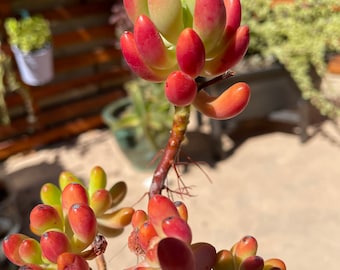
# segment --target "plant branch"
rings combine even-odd
[[[149,194],[150,198],[157,194],[161,194],[161,192],[164,188],[164,183],[166,179],[168,172],[175,161],[177,155],[180,149],[182,143],[185,137],[185,133],[189,122],[190,112],[190,105],[183,107],[175,107],[175,111],[174,116],[172,127],[168,141],[162,157],[154,173],[151,186],[150,187]]]
[[[202,90],[202,89],[214,84],[218,82],[229,78],[235,75],[235,72],[230,70],[229,70],[224,73],[210,80],[206,81],[203,82],[198,85],[198,91]]]
[[[97,256],[96,259],[97,269],[100,270],[106,270],[107,268],[106,261],[103,254],[101,254]]]
[[[81,255],[84,259],[89,260],[95,259],[97,267],[98,270],[106,270],[107,268],[106,261],[104,255],[107,246],[107,242],[104,236],[98,234],[92,244],[92,249],[88,250],[82,252]]]

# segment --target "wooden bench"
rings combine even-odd
[[[109,0],[38,0],[33,2],[28,0],[1,0],[0,9],[0,15],[2,20],[10,16],[18,16],[22,9],[28,10],[32,15],[37,13],[41,14],[50,21],[53,37],[55,77],[53,81],[43,86],[33,87],[28,87],[31,96],[36,122],[28,121],[23,98],[17,93],[8,93],[5,98],[10,115],[11,123],[0,127],[0,161],[14,154],[31,150],[76,135],[93,128],[99,128],[104,125],[100,115],[103,107],[109,103],[126,95],[121,85],[130,78],[130,72],[122,63],[122,59],[120,51],[114,47],[115,37],[114,27],[108,23],[112,5],[114,1]],[[11,55],[9,46],[5,41],[2,45],[4,51]],[[0,35],[4,37],[4,30],[0,28]]]

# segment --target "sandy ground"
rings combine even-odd
[[[195,241],[205,241],[214,244],[217,249],[228,248],[245,235],[252,235],[257,238],[259,245],[258,254],[265,258],[278,257],[285,261],[289,270],[299,270],[303,269],[316,270],[324,269],[331,270],[339,270],[338,259],[340,247],[340,137],[331,122],[325,122],[319,130],[303,145],[296,135],[280,132],[273,132],[248,138],[230,155],[212,166],[204,165],[199,166],[190,165],[188,172],[182,175],[185,184],[192,187],[191,192],[193,196],[183,198],[189,209],[189,222],[192,228]],[[128,184],[129,192],[122,205],[134,205],[148,189],[148,182],[152,171],[139,171],[133,168],[120,151],[109,130],[95,130],[86,133],[71,142],[60,144],[28,154],[15,156],[2,163],[0,169],[0,178],[5,180],[17,192],[20,209],[23,219],[31,207],[39,201],[39,187],[45,181],[56,182],[59,173],[63,170],[69,170],[86,180],[92,167],[98,165],[105,168],[110,184],[123,179]],[[109,247],[106,256],[108,263],[108,269],[123,269],[136,263],[136,257],[127,249],[126,242],[130,229],[129,227],[123,234],[109,242]],[[168,185],[175,187],[177,182],[175,174],[171,172]],[[138,208],[145,208],[146,198],[134,206]],[[203,144],[197,144],[196,149],[200,149]],[[231,144],[228,138],[225,147]]]

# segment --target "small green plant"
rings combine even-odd
[[[322,0],[318,1],[310,0],[298,0],[283,3],[265,0],[259,0],[257,1],[242,1],[243,8],[243,23],[249,25],[251,32],[251,36],[248,54],[259,54],[265,57],[274,57],[285,67],[292,77],[301,91],[303,98],[310,101],[321,113],[330,117],[335,117],[340,115],[340,109],[330,100],[326,97],[315,82],[315,77],[311,75],[314,70],[318,77],[322,78],[326,70],[326,54],[340,51],[340,12],[337,10],[338,2],[334,0]]]
[[[28,17],[18,20],[12,17],[6,19],[4,26],[6,31],[9,38],[9,43],[13,46],[18,47],[22,52],[27,53],[40,49],[47,45],[51,40],[51,32],[50,27],[48,21],[39,15],[35,15],[37,16]]]
[[[164,85],[163,83],[152,83],[139,78],[137,78],[128,82],[124,85],[131,101],[131,105],[126,110],[113,125],[113,129],[132,128],[140,129],[150,144],[156,151],[164,147],[164,140],[161,138],[167,138],[172,124],[173,108],[165,97],[163,89]]]

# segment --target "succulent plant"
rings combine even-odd
[[[123,128],[133,128],[137,130],[137,134],[144,134],[144,137],[155,152],[159,151],[164,145],[163,145],[167,137],[172,124],[173,108],[167,100],[163,91],[164,84],[151,82],[138,78],[125,82],[124,87],[127,91],[131,104],[112,124],[111,127],[115,130]]]
[[[97,166],[92,169],[88,187],[72,173],[66,171],[61,173],[59,177],[59,187],[51,183],[44,184],[41,188],[40,195],[42,203],[35,206],[30,212],[30,230],[39,237],[40,241],[19,233],[7,236],[3,242],[4,253],[11,262],[19,266],[26,266],[30,269],[64,269],[64,265],[74,264],[75,269],[89,269],[86,260],[94,258],[104,252],[106,247],[106,241],[101,235],[118,235],[131,220],[134,210],[130,207],[122,207],[118,209],[114,209],[124,198],[127,190],[126,183],[117,181],[110,189],[106,189],[106,174],[101,167]]]
[[[251,236],[246,236],[232,246],[230,250],[224,249],[217,252],[213,246],[205,242],[192,243],[192,233],[188,222],[188,212],[184,203],[180,201],[173,202],[167,197],[160,195],[156,195],[149,200],[147,213],[142,210],[136,210],[132,218],[132,225],[133,229],[129,238],[129,248],[137,255],[141,258],[140,262],[128,270],[138,269],[142,270],[153,269],[184,269],[201,270],[205,269],[224,270],[286,270],[286,266],[282,260],[275,258],[265,260],[256,254],[258,245],[256,239]]]
[[[9,43],[13,46],[15,46],[25,53],[29,53],[42,48],[51,42],[51,32],[50,27],[48,21],[39,15],[37,15],[30,17],[26,17],[22,19],[18,20],[12,17],[6,19],[4,24],[7,34],[9,38]]]
[[[323,93],[315,82],[317,79],[311,75],[315,74],[321,79],[326,71],[326,59],[328,53],[340,52],[340,17],[338,0],[325,0],[315,1],[311,0],[273,1],[261,0],[250,2],[246,0],[242,2],[244,12],[241,20],[252,29],[249,49],[249,53],[254,54],[259,54],[265,57],[275,57],[287,69],[301,91],[303,98],[310,101],[321,113],[330,117],[338,117],[340,113],[339,107]]]
[[[133,33],[128,31],[122,34],[120,41],[123,55],[130,68],[140,77],[146,80],[157,82],[165,81],[165,94],[172,105],[184,107],[193,104],[201,112],[217,119],[225,119],[230,118],[241,112],[248,102],[250,93],[249,88],[246,84],[242,83],[227,90],[230,94],[212,98],[204,89],[199,89],[195,80],[198,76],[213,77],[223,74],[243,57],[247,49],[249,41],[249,30],[247,26],[240,26],[241,18],[241,7],[239,1],[186,1],[176,0],[172,1],[133,0],[124,2],[127,14],[134,25]],[[233,109],[228,108],[229,104],[234,104]]]

